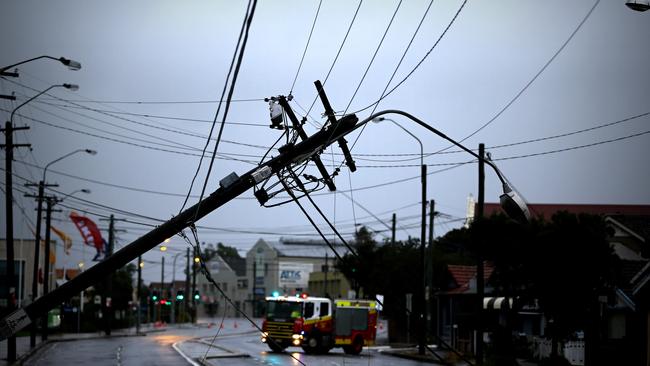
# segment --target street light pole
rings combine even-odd
[[[162,300],[164,297],[164,272],[165,262],[165,258],[163,255],[162,259],[161,272],[161,287],[160,296]],[[161,322],[163,321],[162,312],[163,308],[161,302],[160,312],[159,310],[159,315]]]
[[[477,290],[476,333],[476,365],[479,366],[483,365],[483,322],[482,315],[484,292],[484,275],[483,250],[482,243],[479,242],[477,253],[477,267],[476,282]],[[479,144],[478,183],[478,205],[475,217],[475,221],[483,220],[484,210],[484,192],[485,188],[484,179],[485,181],[484,164],[485,160],[484,143]]]
[[[175,324],[175,318],[176,296],[175,281],[176,261],[179,255],[183,254],[184,253],[180,252],[173,256],[172,271],[172,275],[171,296],[172,300],[171,319],[171,324]]]
[[[138,257],[137,278],[137,284],[136,295],[137,299],[136,304],[137,309],[136,322],[136,334],[140,334],[141,314],[141,293],[142,271],[143,263],[141,255]]]
[[[46,182],[46,173],[48,168],[53,164],[79,152],[85,152],[94,156],[97,152],[89,149],[77,149],[54,160],[49,163],[44,167],[42,179],[38,182],[37,214],[35,238],[34,261],[32,289],[32,302],[35,301],[38,296],[38,273],[40,261],[39,258],[41,235],[42,205],[44,198],[44,190],[46,186],[57,186],[55,185],[48,185]],[[36,322],[33,322],[30,331],[30,347],[33,348],[36,344],[36,335],[37,329]]]
[[[421,177],[421,224],[420,263],[419,267],[420,271],[419,280],[420,290],[416,299],[418,304],[417,308],[418,310],[417,316],[418,320],[418,353],[423,356],[425,352],[426,324],[424,319],[426,283],[425,278],[426,275],[425,270],[426,255],[425,251],[426,239],[426,213],[427,197],[426,193],[427,181],[427,167],[423,161],[423,144],[419,138],[394,120],[383,117],[377,117],[372,120],[373,122],[390,121],[408,134],[416,140],[420,147]],[[392,241],[394,242],[394,236]]]
[[[18,130],[29,129],[29,127],[13,127],[13,119],[16,111],[41,95],[54,88],[59,87],[64,87],[68,89],[77,90],[78,86],[71,84],[57,84],[49,87],[33,96],[12,110],[10,115],[10,119],[6,124],[4,131],[6,135],[6,182],[7,188],[6,192],[7,198],[7,236],[6,240],[7,244],[7,279],[10,284],[10,295],[13,284],[14,259],[13,246],[13,216],[12,207],[13,203],[12,190],[12,173],[13,147],[31,146],[27,144],[14,144],[12,139],[13,131]],[[44,187],[39,183],[39,191],[38,216],[35,249],[35,270],[32,288],[32,302],[36,297],[37,288],[39,245],[40,247],[40,223],[42,211],[42,201]],[[11,362],[15,360],[15,340],[11,338],[8,344],[8,358]],[[30,347],[35,347],[36,341],[36,326],[34,322],[30,334]],[[15,66],[40,58],[48,57],[50,56],[42,56],[12,65],[7,66],[0,69],[0,75],[4,74],[6,70]],[[11,300],[8,306],[13,309]]]

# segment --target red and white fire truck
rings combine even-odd
[[[328,298],[314,297],[304,294],[293,296],[275,296],[266,298],[266,316],[263,323],[262,342],[267,343],[270,349],[275,352],[280,352],[290,346],[301,346],[306,353],[325,353],[335,347],[343,347],[344,352],[348,354],[359,354],[364,346],[373,345],[375,341],[377,318],[376,301],[368,300],[347,300],[341,299],[332,301]]]

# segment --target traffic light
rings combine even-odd
[[[155,290],[152,294],[151,298],[154,302],[158,300],[158,292],[155,292]]]
[[[165,305],[167,304],[167,300],[165,299],[161,299],[160,302],[161,305]]]
[[[195,291],[193,296],[195,301],[196,300],[198,301],[200,299],[200,295],[198,290],[196,291]]]
[[[176,295],[176,300],[179,301],[183,301],[184,299],[184,291],[178,291],[178,293]]]

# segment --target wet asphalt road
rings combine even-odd
[[[360,356],[345,355],[341,349],[333,349],[328,355],[306,355],[299,347],[289,347],[285,353],[273,353],[260,341],[258,332],[249,325],[242,325],[241,320],[238,327],[227,326],[220,331],[216,326],[211,328],[190,326],[176,328],[168,327],[165,331],[150,333],[146,336],[113,337],[50,343],[26,361],[25,365],[33,366],[60,365],[90,365],[94,366],[115,365],[147,365],[156,366],[179,365],[199,365],[198,359],[203,359],[203,364],[216,366],[229,365],[235,366],[244,365],[300,365],[300,362],[310,366],[369,365],[376,366],[399,365],[425,365],[426,363],[402,359],[381,353],[378,348],[365,349]]]

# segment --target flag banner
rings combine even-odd
[[[61,239],[63,243],[63,247],[66,255],[70,255],[70,251],[72,244],[72,239],[64,232],[58,229],[53,226],[50,226],[51,230]]]
[[[86,245],[93,246],[96,248],[97,253],[95,258],[99,258],[100,254],[104,252],[104,241],[98,228],[96,224],[92,220],[87,217],[78,215],[74,210],[69,216],[79,231]]]

